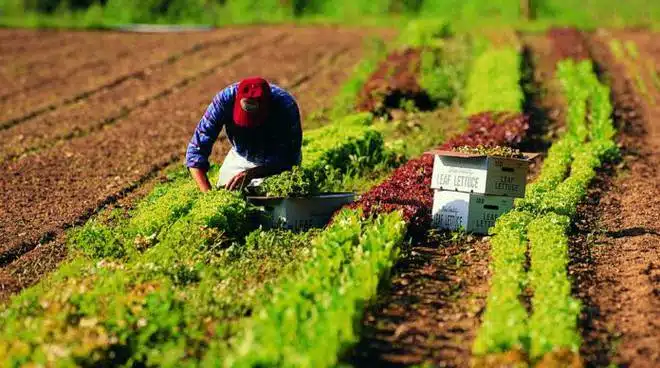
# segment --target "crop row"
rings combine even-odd
[[[312,249],[313,254],[304,266],[280,282],[259,313],[254,314],[241,334],[235,339],[233,352],[224,360],[225,365],[238,367],[271,366],[329,367],[337,364],[339,356],[358,340],[354,322],[360,316],[376,294],[380,280],[387,276],[397,258],[406,230],[405,223],[398,212],[365,221],[357,210],[344,210],[335,217],[332,224],[314,243]],[[221,355],[215,355],[218,362]]]
[[[105,259],[99,262],[81,257],[64,266],[50,278],[13,299],[9,307],[3,311],[2,331],[0,335],[0,351],[5,366],[18,366],[30,363],[68,366],[73,365],[115,363],[167,365],[169,360],[183,359],[186,355],[185,346],[203,346],[205,326],[197,325],[207,318],[220,316],[224,311],[221,302],[226,293],[214,291],[214,285],[225,278],[228,269],[223,268],[223,253],[214,250],[225,238],[225,231],[234,229],[237,224],[247,223],[248,209],[238,195],[224,191],[216,191],[200,197],[191,207],[189,212],[176,220],[168,231],[159,233],[159,243],[124,262]],[[197,303],[213,298],[201,306]],[[168,351],[161,357],[158,351]],[[124,355],[116,355],[119,348]]]
[[[370,217],[355,209],[345,209],[334,217],[331,225],[311,246],[312,255],[306,264],[274,287],[274,291],[262,308],[249,319],[243,329],[232,342],[232,350],[226,354],[215,354],[215,356],[226,356],[225,360],[215,359],[210,365],[216,365],[222,362],[227,366],[290,366],[323,367],[336,365],[340,356],[357,341],[358,336],[355,323],[376,295],[380,280],[388,275],[399,253],[399,248],[406,232],[406,223],[398,211],[384,216]]]
[[[362,113],[341,118],[329,125],[306,133],[303,140],[303,161],[301,166],[272,177],[266,178],[259,188],[259,194],[276,197],[312,195],[322,191],[330,191],[336,182],[340,180],[345,176],[354,176],[362,174],[366,170],[382,169],[395,166],[399,163],[397,154],[385,148],[383,136],[371,126],[373,118],[370,113]]]
[[[425,66],[426,73],[422,73],[421,79],[425,79],[423,75],[430,76],[437,74],[447,66],[461,68],[460,60],[447,60],[441,63],[435,57],[439,49],[440,39],[452,35],[449,25],[446,21],[438,20],[415,20],[408,23],[391,46],[386,45],[378,40],[372,40],[370,44],[371,54],[364,58],[355,68],[352,76],[343,86],[339,94],[335,99],[335,106],[331,112],[332,117],[341,116],[353,113],[359,102],[359,96],[361,91],[391,53],[396,53],[397,49],[416,48],[427,48],[433,51],[434,56]]]
[[[516,200],[515,210],[501,217],[492,230],[491,253],[493,261],[491,288],[481,326],[472,350],[477,356],[514,350],[528,352],[532,360],[552,359],[552,355],[568,351],[576,354],[581,344],[576,322],[580,309],[579,302],[571,297],[571,287],[566,268],[568,261],[568,242],[567,233],[579,202],[584,199],[589,184],[604,161],[613,158],[618,151],[614,141],[615,130],[611,118],[612,108],[609,98],[609,89],[597,80],[589,60],[576,64],[570,60],[559,62],[558,73],[568,105],[566,133],[551,146],[538,179],[527,187],[525,198]],[[527,284],[533,293],[531,318],[519,299]],[[525,272],[528,247],[530,262],[529,273]]]
[[[476,72],[471,73],[467,83],[466,93],[467,102],[465,108],[467,115],[491,111],[499,111],[510,112],[521,111],[524,98],[523,92],[519,85],[521,77],[520,71],[521,59],[519,51],[513,47],[494,48],[484,51],[476,60],[473,68]]]

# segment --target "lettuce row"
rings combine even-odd
[[[524,350],[528,346],[527,325],[527,312],[519,299],[525,285],[526,275],[524,265],[526,260],[527,244],[526,227],[533,218],[532,214],[522,211],[514,211],[501,216],[491,230],[494,235],[491,240],[492,276],[490,283],[491,287],[481,325],[473,346],[473,352],[478,355],[513,350]]]
[[[254,261],[247,267],[245,252],[227,244],[242,237],[250,230],[252,209],[240,195],[222,190],[201,194],[187,176],[180,175],[171,182],[159,186],[133,210],[127,214],[119,212],[104,220],[94,219],[71,234],[70,245],[87,255],[75,258],[42,283],[21,293],[1,312],[0,333],[0,352],[6,366],[40,363],[47,365],[103,364],[128,359],[129,364],[176,366],[186,357],[186,364],[198,364],[199,360],[225,356],[226,339],[219,337],[228,335],[236,322],[224,323],[228,315],[235,319],[246,313],[256,304],[259,295],[268,294],[271,289],[261,287],[264,269],[275,268],[268,273],[269,282],[285,273],[280,264],[293,264],[307,256],[292,254],[281,259],[269,258],[258,267]],[[375,151],[382,149],[382,139],[369,125],[371,116],[363,115],[346,118],[338,127],[321,129],[306,134],[306,156],[315,159],[310,166],[319,172],[329,166],[343,166],[343,170],[362,169],[371,166]],[[360,247],[365,253],[366,265],[354,260],[357,285],[369,286],[369,272],[388,269],[387,258],[377,246],[391,247],[396,243],[375,243],[365,240]],[[398,238],[387,229],[400,229],[383,219],[377,232],[369,230],[360,236],[371,239],[381,232],[394,241]],[[244,285],[243,279],[253,280],[238,290],[251,289],[251,295],[238,296],[225,282]],[[353,292],[366,296],[367,291],[360,289]],[[121,357],[116,356],[115,349],[123,351]],[[214,338],[206,332],[215,329]]]
[[[519,84],[521,79],[520,65],[521,61],[519,51],[515,48],[489,49],[478,56],[473,65],[467,81],[466,92],[466,114],[470,115],[490,111],[521,112],[524,96]]]
[[[531,222],[528,229],[531,264],[529,277],[530,285],[534,292],[532,303],[533,314],[529,320],[530,354],[532,359],[540,358],[545,354],[553,351],[558,348],[562,348],[577,352],[580,346],[581,340],[577,327],[577,322],[581,307],[579,301],[571,297],[571,283],[567,275],[568,257],[568,239],[566,233],[570,225],[570,218],[564,215],[550,213]]]
[[[580,337],[576,327],[581,304],[571,297],[571,290],[566,268],[568,261],[568,234],[571,219],[576,213],[578,204],[586,197],[588,188],[600,165],[618,156],[618,149],[613,139],[616,132],[611,119],[612,107],[609,97],[609,88],[598,81],[588,60],[577,64],[570,60],[559,62],[558,74],[567,98],[568,108],[566,133],[551,146],[538,179],[527,187],[525,198],[517,199],[515,210],[501,217],[491,230],[492,266],[491,290],[483,320],[473,347],[474,355],[482,355],[517,349],[529,352],[532,360],[541,359],[543,355],[564,349],[577,353],[580,345]],[[529,318],[519,301],[523,285],[528,283],[533,293],[532,314]],[[527,274],[522,270],[528,245],[531,264]],[[504,262],[510,263],[509,268],[499,266]]]
[[[538,217],[529,225],[530,253],[531,262],[530,271],[530,284],[534,294],[532,301],[532,315],[529,322],[530,330],[530,354],[533,360],[561,350],[568,350],[577,354],[581,343],[577,322],[580,311],[580,303],[571,296],[571,283],[567,273],[568,257],[568,235],[571,219],[575,216],[578,204],[587,196],[588,187],[596,174],[596,170],[606,161],[614,159],[618,154],[618,148],[614,141],[615,129],[611,119],[612,107],[609,97],[609,88],[601,84],[593,73],[591,63],[587,61],[576,64],[571,61],[564,61],[559,66],[572,72],[574,77],[567,80],[567,84],[575,86],[579,85],[588,91],[589,113],[582,125],[587,126],[584,134],[580,128],[575,129],[578,139],[585,139],[573,150],[573,160],[568,177],[545,195],[543,201],[534,209]],[[569,100],[569,105],[574,101]]]
[[[185,357],[190,347],[203,348],[204,332],[202,307],[195,303],[210,292],[197,285],[217,285],[224,275],[212,266],[217,251],[213,247],[225,241],[227,236],[246,235],[249,212],[244,200],[238,194],[222,190],[209,192],[201,196],[188,213],[175,221],[160,243],[122,263],[105,260],[98,262],[80,257],[61,268],[55,275],[16,297],[0,314],[0,366],[18,366],[29,363],[61,366],[92,365],[110,362],[131,364],[166,365]],[[115,356],[119,347],[123,356]]]
[[[379,281],[388,275],[399,254],[399,246],[403,240],[406,229],[405,223],[398,212],[363,221],[358,210],[343,210],[334,220],[333,224],[313,243],[313,255],[303,267],[277,285],[272,294],[261,310],[256,312],[233,343],[231,352],[223,361],[218,354],[209,354],[203,365],[210,367],[222,365],[229,367],[275,366],[324,367],[336,366],[339,355],[358,340],[355,323],[362,315],[367,305],[376,296]]]
[[[117,259],[134,256],[138,250],[142,250],[156,244],[163,235],[163,230],[168,228],[179,218],[188,213],[201,194],[195,183],[188,177],[180,177],[169,183],[159,185],[132,210],[125,216],[120,214],[117,218],[111,221],[94,218],[88,221],[81,228],[75,228],[68,234],[68,247],[81,251],[86,255],[94,259],[112,258]]]
[[[369,112],[347,116],[331,124],[305,134],[302,147],[302,161],[301,166],[274,176],[266,178],[257,189],[257,194],[275,197],[298,196],[312,195],[330,188],[345,175],[354,175],[369,171],[381,166],[390,167],[398,164],[398,156],[393,152],[386,149],[382,134],[374,128],[370,126],[373,118]]]

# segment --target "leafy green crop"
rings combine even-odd
[[[126,263],[106,261],[90,262],[81,258],[64,266],[53,275],[14,299],[0,314],[0,366],[13,366],[30,362],[62,366],[85,365],[132,365],[165,366],[195,365],[212,343],[219,345],[233,333],[232,319],[238,320],[251,310],[255,302],[267,299],[265,284],[273,282],[310,256],[305,250],[312,238],[318,235],[318,231],[300,234],[282,231],[255,231],[246,238],[245,245],[237,244],[221,248],[212,246],[228,235],[237,236],[246,232],[245,227],[234,227],[235,224],[246,224],[247,209],[237,193],[218,191],[204,194],[187,215],[177,220],[162,242]]]
[[[336,181],[340,181],[343,176],[355,175],[365,171],[372,170],[378,166],[395,166],[398,162],[396,153],[386,150],[382,135],[369,125],[373,118],[368,112],[345,117],[327,126],[317,129],[305,134],[303,141],[302,153],[303,159],[301,167],[266,178],[256,190],[257,194],[277,197],[282,196],[303,196],[312,195],[331,188]]]
[[[441,19],[425,19],[423,20],[415,20],[408,22],[406,26],[399,35],[397,42],[401,47],[406,47],[421,48],[442,45],[442,39],[452,36],[453,34],[450,23]]]
[[[121,226],[125,221],[121,224],[112,226],[105,223],[96,218],[86,221],[84,226],[72,230],[68,235],[67,241],[70,247],[78,250],[90,257],[99,259],[104,258],[112,258],[119,259],[127,255],[127,250],[125,246],[126,243],[121,233],[117,232],[115,226]]]
[[[443,41],[438,47],[427,47],[422,50],[419,82],[421,87],[428,93],[434,103],[443,106],[448,106],[456,101],[463,102],[464,98],[463,92],[464,92],[475,49],[474,41],[470,38],[463,36],[458,36],[450,42]]]
[[[360,212],[345,210],[336,217],[333,223],[313,244],[313,254],[303,267],[276,286],[271,296],[249,321],[232,346],[232,352],[224,359],[224,365],[237,367],[262,366],[330,367],[337,363],[338,356],[357,340],[354,321],[361,316],[367,304],[375,297],[379,281],[387,275],[399,253],[398,248],[405,233],[405,223],[398,212],[362,222]],[[211,355],[204,365],[217,366],[223,362],[216,353]]]
[[[571,284],[567,274],[568,258],[568,238],[566,233],[570,224],[570,217],[553,213],[536,219],[529,224],[528,235],[529,239],[531,264],[530,269],[530,285],[534,293],[532,301],[533,313],[529,321],[530,351],[532,358],[538,358],[558,348],[565,348],[577,352],[580,345],[580,338],[577,328],[578,317],[580,310],[580,303],[571,296]]]
[[[81,251],[88,256],[95,258],[120,258],[131,255],[155,245],[160,239],[161,231],[171,225],[179,218],[188,213],[201,193],[194,182],[187,176],[176,175],[174,181],[156,186],[149,195],[140,202],[137,207],[128,214],[128,219],[123,218],[110,224],[101,222],[97,219],[90,220],[82,227],[71,231],[68,241],[70,247]]]
[[[520,54],[516,48],[504,48],[502,49],[489,49],[483,52],[475,61],[467,80],[465,113],[469,115],[489,111],[497,111],[518,112],[522,111],[522,105],[524,98],[523,93],[519,85],[521,79],[520,64]]]
[[[372,39],[369,45],[369,54],[363,58],[354,68],[350,77],[342,86],[339,94],[334,98],[334,107],[330,113],[331,118],[335,119],[340,118],[353,113],[357,96],[370,76],[376,69],[379,63],[387,54],[387,48],[385,42],[381,39]]]
[[[520,211],[514,211],[501,216],[490,231],[493,236],[491,240],[491,267],[493,275],[490,282],[491,287],[487,305],[477,337],[474,342],[473,349],[474,353],[479,355],[516,349],[526,349],[528,345],[527,318],[527,313],[519,298],[526,281],[526,273],[524,267],[526,261],[527,243],[527,226],[533,218],[531,213]]]
[[[6,365],[21,365],[28,362],[61,365],[87,364],[92,365],[114,364],[160,366],[196,365],[202,359],[224,357],[228,342],[242,320],[256,304],[267,299],[272,290],[266,286],[296,268],[304,260],[314,255],[304,251],[316,231],[295,235],[289,232],[257,232],[247,237],[244,245],[240,240],[252,227],[252,210],[239,194],[220,190],[201,194],[187,175],[175,175],[170,182],[159,186],[133,210],[110,221],[95,219],[71,233],[70,245],[83,253],[38,285],[26,290],[1,312],[4,319],[0,323],[0,352]],[[328,127],[305,134],[305,162],[303,169],[322,185],[345,173],[357,173],[378,165],[391,165],[391,155],[385,151],[382,136],[370,126],[372,116],[364,114],[347,117]]]
[[[313,171],[296,165],[292,170],[286,171],[278,175],[266,178],[260,186],[255,189],[256,194],[271,197],[297,197],[312,196],[319,193],[319,183],[317,182]]]
[[[498,146],[487,146],[479,145],[475,147],[469,146],[464,146],[456,147],[454,150],[458,152],[469,154],[483,155],[496,157],[517,158],[524,158],[524,156],[519,150],[510,147]]]
[[[473,347],[474,353],[480,355],[516,349],[528,350],[533,361],[540,359],[546,354],[562,348],[578,353],[581,341],[576,327],[581,304],[571,297],[571,285],[567,274],[568,254],[568,229],[579,204],[586,196],[588,187],[603,162],[617,158],[618,152],[614,139],[615,131],[611,118],[612,108],[609,98],[609,89],[599,82],[592,70],[590,62],[575,63],[569,60],[559,63],[558,73],[568,101],[567,131],[550,149],[537,181],[528,186],[525,199],[516,200],[516,210],[498,219],[492,231],[494,235],[492,241],[493,274],[490,293],[483,321]],[[528,276],[534,294],[532,300],[532,315],[529,319],[518,299]],[[529,239],[530,270],[527,276],[523,268]]]

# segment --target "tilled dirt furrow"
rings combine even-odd
[[[45,30],[17,29],[0,29],[0,63],[4,63],[4,61],[8,60],[12,61],[16,60],[16,56],[24,55],[56,49],[64,45],[73,40],[81,40],[78,36],[86,32],[53,31]]]
[[[240,47],[229,47],[229,41],[206,48],[177,60],[172,63],[158,65],[108,88],[100,91],[83,100],[49,112],[0,132],[0,161],[14,158],[27,152],[34,152],[51,146],[60,141],[88,134],[105,126],[112,124],[133,111],[148,104],[152,100],[165,97],[175,90],[230,64],[237,59],[244,56],[255,48],[269,46],[281,39],[286,34],[280,31],[273,33],[274,37],[257,37],[257,34],[242,38]]]
[[[368,312],[363,320],[363,331],[361,340],[349,360],[353,365],[360,367],[396,367],[431,362],[434,366],[451,367],[470,367],[471,343],[475,336],[479,323],[478,315],[485,305],[488,288],[488,241],[470,239],[453,242],[449,240],[431,241],[412,247],[412,253],[403,264],[398,266],[388,296],[379,302]]]
[[[10,49],[0,53],[0,81],[4,82],[8,81],[13,84],[23,80],[29,80],[31,76],[23,74],[28,72],[45,73],[51,72],[58,68],[65,67],[68,59],[88,55],[93,56],[94,51],[117,40],[123,34],[110,32],[106,33],[79,31],[31,31],[31,37],[23,41],[17,40],[7,40],[5,47]],[[150,37],[143,37],[144,41]]]
[[[347,32],[340,38],[341,33],[330,29],[291,29],[291,38],[276,47],[256,50],[247,58],[241,59],[192,85],[176,91],[165,98],[153,101],[147,107],[133,112],[116,124],[98,133],[69,141],[35,155],[1,165],[7,179],[0,183],[0,189],[8,198],[2,205],[0,240],[3,246],[1,263],[5,264],[36,244],[46,234],[57,233],[87,213],[92,212],[111,197],[173,159],[180,160],[196,123],[215,93],[224,86],[246,75],[256,74],[294,79],[301,71],[312,67],[325,56],[338,51],[347,43],[354,43],[359,34]],[[254,60],[268,60],[264,64]],[[319,44],[318,39],[326,40]]]
[[[29,37],[23,41],[17,40],[7,40],[1,47],[8,48],[0,56],[0,71],[15,73],[31,71],[46,73],[50,70],[38,70],[38,65],[55,68],[66,68],[71,66],[70,62],[85,58],[93,59],[98,52],[108,51],[108,47],[118,43],[132,45],[139,47],[144,44],[160,40],[164,44],[185,37],[199,41],[214,38],[219,32],[215,31],[184,35],[175,33],[133,33],[109,31],[40,31],[32,30]],[[221,32],[235,28],[222,28]]]
[[[576,281],[576,292],[586,306],[582,319],[584,340],[582,352],[590,366],[598,366],[655,367],[660,366],[660,246],[660,226],[657,220],[660,209],[660,162],[656,159],[660,153],[660,109],[645,97],[660,98],[660,94],[656,91],[654,96],[641,97],[636,89],[636,77],[616,61],[609,49],[610,35],[598,33],[590,39],[592,55],[611,86],[615,110],[614,115],[619,128],[619,141],[623,151],[623,163],[616,169],[600,173],[596,187],[590,193],[590,201],[579,210],[581,222],[571,240],[574,256],[571,272]],[[660,51],[660,42],[640,46],[642,55],[649,49],[649,56],[653,57],[653,50]],[[658,54],[655,62],[660,62],[660,52]]]
[[[129,58],[141,53],[148,53],[157,48],[166,47],[167,41],[163,38],[158,39],[146,38],[135,38],[129,39],[117,37],[96,41],[86,40],[82,44],[67,45],[67,53],[45,57],[37,61],[24,64],[13,63],[4,68],[0,68],[0,81],[5,87],[0,93],[0,103],[15,95],[29,91],[43,85],[52,86],[66,79],[71,78],[85,70],[97,68],[107,63],[115,63],[123,58]],[[111,43],[114,47],[106,47]]]
[[[105,34],[98,37],[84,37],[74,34],[66,34],[57,39],[53,40],[59,43],[48,49],[42,50],[25,50],[29,53],[7,51],[0,60],[0,81],[5,87],[0,95],[1,100],[21,89],[37,84],[40,80],[44,80],[50,76],[54,77],[65,75],[80,67],[82,63],[94,60],[104,60],[98,54],[105,54],[106,59],[112,51],[126,52],[130,43],[138,45],[147,44],[155,42],[154,38],[134,39],[129,40],[122,38],[117,34]],[[110,48],[107,44],[116,44],[119,46]]]
[[[10,51],[21,47],[21,44],[31,40],[43,40],[59,36],[54,32],[40,31],[31,29],[15,28],[2,28],[0,31],[0,47],[0,51]]]
[[[525,102],[525,110],[530,116],[531,123],[527,141],[521,150],[532,152],[546,152],[552,142],[558,138],[558,130],[564,125],[566,113],[565,109],[566,103],[559,80],[555,76],[557,63],[562,59],[562,55],[558,53],[554,42],[547,35],[525,35],[523,39],[526,63],[531,66],[528,71],[533,75],[525,76],[530,79]],[[541,166],[532,164],[532,169],[537,170]]]
[[[6,87],[0,94],[0,103],[18,94],[26,94],[31,90],[57,84],[70,79],[75,79],[77,75],[92,69],[98,69],[107,64],[114,65],[124,59],[141,59],[159,49],[168,49],[174,54],[180,49],[185,49],[189,47],[187,43],[182,45],[180,35],[150,35],[102,34],[96,42],[93,38],[82,39],[83,42],[73,44],[66,54],[45,57],[37,61],[22,65],[13,63],[7,68],[0,69],[0,81],[5,83]],[[194,39],[195,43],[203,47],[215,44],[240,31],[229,29],[225,29],[220,32],[205,33]]]
[[[200,48],[208,47],[210,41],[203,41],[197,42],[193,39],[186,37],[180,37],[164,46],[144,50],[130,58],[123,58],[101,64],[94,68],[83,70],[74,77],[66,79],[57,84],[56,88],[47,84],[41,85],[34,89],[16,94],[0,102],[0,109],[3,113],[0,123],[0,128],[6,128],[58,107],[64,104],[77,101],[110,86],[120,83],[124,80],[140,74],[151,67],[171,63],[182,56],[195,52]],[[244,33],[230,30],[228,36],[223,36],[226,31],[222,31],[218,34],[219,40],[214,42],[222,43],[226,39],[239,40]]]

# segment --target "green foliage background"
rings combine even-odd
[[[126,0],[0,0],[0,18],[5,25],[40,26],[38,25],[88,27],[130,23],[209,24],[213,25],[305,21],[322,21],[364,24],[368,19],[391,23],[403,18],[422,17],[439,17],[457,22],[470,24],[475,21],[511,24],[521,22],[520,0],[500,0],[496,1],[480,0],[144,0],[140,1]],[[646,24],[654,23],[660,19],[660,2],[653,0],[631,0],[624,2],[613,0],[532,0],[532,12],[541,24],[568,24],[589,27],[599,24],[615,25]]]

